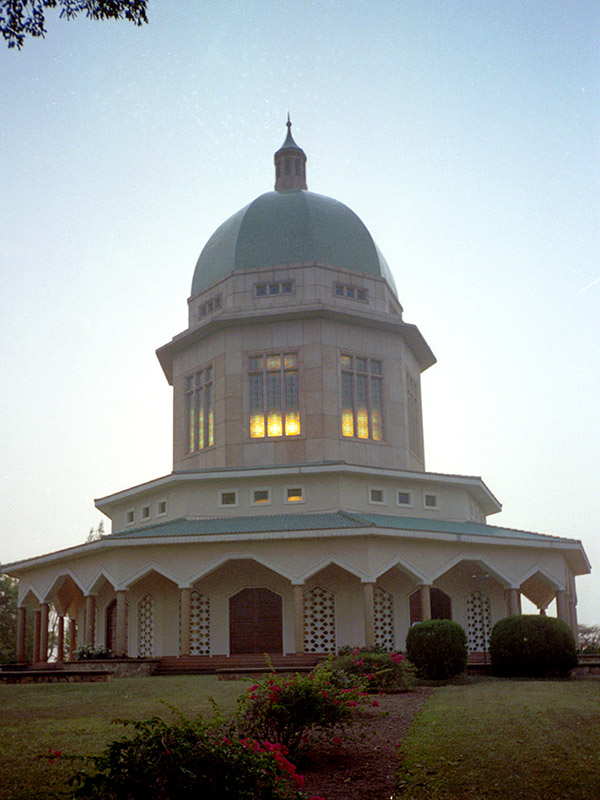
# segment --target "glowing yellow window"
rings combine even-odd
[[[364,356],[340,355],[341,375],[341,414],[342,436],[377,441],[383,440],[382,375],[382,361]]]
[[[276,438],[284,436],[296,436],[300,434],[300,420],[298,396],[297,354],[292,353],[270,354],[264,357],[254,356],[249,359],[250,377],[250,438]]]
[[[302,488],[298,487],[292,488],[287,488],[287,502],[303,502],[303,493]]]

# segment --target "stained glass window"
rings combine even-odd
[[[210,366],[196,372],[185,379],[186,436],[187,452],[192,453],[214,446],[214,412],[213,389],[213,370]]]
[[[273,353],[262,356],[253,356],[248,359],[250,398],[250,438],[292,436],[299,435],[301,431],[299,405],[298,370],[297,353]]]
[[[342,435],[346,437],[354,437],[379,441],[383,439],[382,361],[360,356],[352,356],[344,354],[340,357],[341,375]]]

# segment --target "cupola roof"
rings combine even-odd
[[[192,296],[235,271],[251,270],[261,268],[315,263],[344,269],[386,280],[392,290],[396,293],[395,285],[388,265],[365,225],[351,209],[335,199],[307,191],[305,177],[306,155],[293,139],[291,132],[291,123],[288,117],[286,138],[282,146],[275,154],[276,178],[275,191],[268,192],[258,197],[223,223],[208,240],[197,261],[192,284]]]

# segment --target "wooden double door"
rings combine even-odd
[[[266,588],[250,588],[242,590],[229,599],[229,620],[230,654],[283,653],[282,597]]]

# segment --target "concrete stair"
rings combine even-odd
[[[309,671],[321,661],[327,658],[325,654],[302,653],[285,655],[279,654],[269,654],[268,658],[263,654],[247,654],[231,655],[163,657],[155,674],[160,675],[201,674],[234,674],[263,673],[271,671],[271,665],[275,672],[296,672]]]

